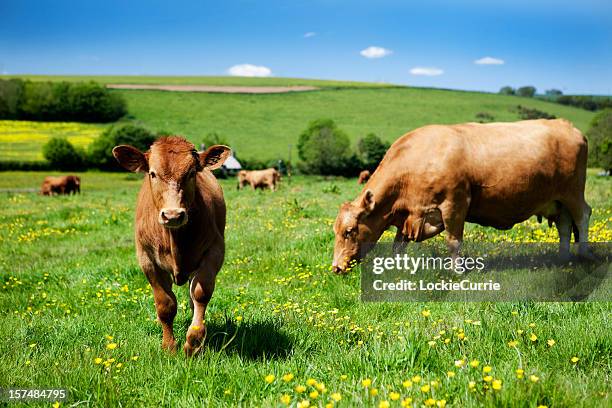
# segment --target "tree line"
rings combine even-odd
[[[127,114],[126,102],[120,94],[112,92],[101,85],[94,82],[39,82],[17,79],[0,80],[0,119],[43,121],[73,121],[93,123],[101,123],[114,122]]]
[[[563,95],[562,91],[555,89],[550,89],[545,91],[545,94],[537,96],[538,98],[568,106],[572,106],[591,111],[604,110],[602,109],[612,108],[612,97],[588,95]],[[506,95],[514,95],[524,97],[535,97],[537,92],[536,88],[532,86],[525,86],[517,88],[516,89],[510,86],[504,86],[499,90],[499,94]]]

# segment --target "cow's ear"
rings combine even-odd
[[[128,170],[132,172],[148,172],[149,169],[147,160],[145,154],[136,148],[128,145],[121,145],[113,148],[112,152],[114,157],[119,163],[123,167]]]
[[[361,201],[361,206],[364,210],[365,214],[368,214],[374,210],[375,204],[374,196],[373,192],[369,189],[367,189],[364,194]]]
[[[200,163],[202,167],[212,171],[213,170],[220,168],[225,161],[231,154],[231,150],[228,146],[222,145],[213,145],[203,152],[199,153],[199,157]]]

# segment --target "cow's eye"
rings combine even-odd
[[[149,173],[151,178],[156,178],[156,173],[154,171],[150,171]]]
[[[344,233],[344,237],[348,239],[353,233],[354,231],[355,230],[351,227],[350,227],[346,229]]]

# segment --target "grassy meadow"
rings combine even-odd
[[[329,273],[333,244],[332,224],[339,204],[361,191],[355,180],[295,177],[277,192],[235,191],[235,180],[222,180],[228,209],[226,262],[218,277],[216,290],[207,313],[208,335],[205,349],[192,360],[160,350],[161,334],[149,285],[135,261],[133,235],[133,211],[140,178],[130,174],[83,173],[81,196],[48,197],[9,191],[13,189],[37,188],[46,173],[9,172],[0,176],[0,325],[4,334],[0,344],[0,387],[67,387],[70,395],[64,406],[336,406],[340,407],[451,406],[600,407],[612,405],[612,312],[611,303],[361,303],[359,271],[343,277]],[[612,181],[589,173],[586,197],[594,209],[591,225],[592,241],[612,241]],[[508,232],[468,225],[466,240],[491,242],[556,241],[556,231],[532,219]],[[187,288],[175,288],[180,306],[174,329],[181,346],[190,321]],[[137,98],[149,98],[138,93],[128,95],[138,117]],[[177,94],[159,94],[150,98],[183,98]],[[313,93],[299,97],[318,97]]]
[[[136,77],[24,76],[36,80],[96,80],[102,83],[176,84],[260,86],[305,85],[320,86],[322,90],[302,92],[257,95],[129,90],[113,90],[124,96],[128,104],[129,116],[125,119],[147,127],[154,131],[166,131],[184,135],[198,146],[209,132],[217,132],[227,140],[236,151],[238,157],[262,160],[288,159],[291,144],[293,161],[297,159],[296,143],[299,135],[308,125],[310,121],[321,118],[331,118],[347,133],[353,143],[370,132],[374,132],[384,140],[392,142],[410,130],[432,123],[447,124],[475,121],[477,112],[487,112],[497,121],[518,121],[517,104],[537,109],[571,120],[581,131],[586,131],[593,117],[593,112],[536,99],[476,92],[390,86],[382,84],[276,78],[202,77]],[[25,136],[21,142],[11,145],[11,150],[29,152],[25,157],[39,157],[42,144],[33,143]],[[0,121],[0,141],[7,135]],[[0,149],[0,160],[9,160],[4,151]]]

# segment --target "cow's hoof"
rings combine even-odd
[[[173,341],[163,341],[162,344],[162,349],[172,354],[175,354],[177,350],[177,345],[175,340],[171,340]]]
[[[202,346],[201,345],[197,346],[192,346],[191,344],[187,343],[186,342],[183,348],[184,352],[187,357],[191,357],[198,353],[200,350]]]

